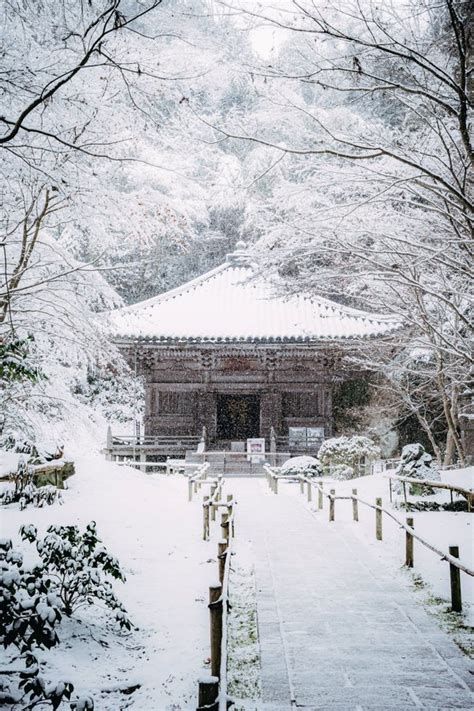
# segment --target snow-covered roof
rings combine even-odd
[[[275,290],[274,284],[257,273],[246,250],[246,243],[238,243],[237,248],[222,265],[179,287],[145,301],[110,312],[109,326],[114,338],[118,340],[182,341],[191,342],[310,342],[382,336],[398,328],[400,323],[391,316],[369,313],[335,303],[321,297],[300,294],[285,296]]]

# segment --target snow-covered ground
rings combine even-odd
[[[96,520],[99,535],[110,552],[118,557],[127,577],[126,584],[116,583],[116,590],[138,630],[124,636],[111,628],[106,611],[91,608],[79,611],[75,618],[63,620],[58,630],[61,643],[57,648],[40,655],[47,663],[46,677],[72,681],[76,692],[93,695],[98,711],[108,711],[129,708],[145,711],[192,709],[196,706],[197,680],[202,674],[209,654],[207,597],[209,584],[216,578],[215,545],[201,541],[201,506],[187,501],[187,487],[185,479],[143,474],[132,469],[118,466],[94,456],[76,461],[77,473],[67,481],[69,489],[63,493],[63,504],[21,511],[14,505],[2,509],[0,536],[19,541],[18,530],[21,524],[34,523],[42,534],[49,524],[77,524],[82,527],[92,520]],[[14,546],[30,551],[33,547],[26,543]]]

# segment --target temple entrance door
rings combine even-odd
[[[244,440],[250,437],[259,437],[260,423],[260,399],[259,395],[245,395],[234,394],[230,395],[218,395],[217,404],[217,438],[223,440]]]

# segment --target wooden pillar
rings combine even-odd
[[[452,612],[462,612],[462,596],[461,591],[460,570],[454,565],[450,563],[450,584],[451,590]],[[458,546],[449,546],[449,554],[454,557],[459,558],[459,550]]]
[[[380,541],[382,540],[382,511],[377,508],[376,511],[376,539]],[[381,507],[382,505],[382,499],[380,498],[376,498],[376,506]]]
[[[210,521],[209,520],[209,496],[204,496],[203,499],[203,540],[208,540],[209,536]]]
[[[332,522],[335,520],[335,490],[331,488],[330,492],[329,509],[329,521]]]
[[[218,557],[219,579],[222,586],[223,583],[224,575],[226,559],[227,555],[227,540],[223,539],[218,542]]]
[[[221,596],[222,594],[222,587],[219,582],[209,587],[210,632],[211,656],[211,675],[220,678],[221,653],[222,631],[222,616],[223,608]]]
[[[212,676],[204,677],[199,680],[198,687],[198,704],[197,711],[201,711],[205,709],[207,711],[217,711],[218,707],[218,690],[219,682],[218,677]]]
[[[409,568],[413,568],[414,564],[414,540],[412,534],[408,531],[406,531],[406,552],[405,565]],[[414,528],[414,519],[411,517],[407,517],[406,522],[407,526]]]
[[[359,521],[358,512],[358,510],[357,489],[352,489],[352,503],[353,517],[353,521]]]

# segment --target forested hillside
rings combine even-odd
[[[2,219],[0,310],[1,437],[57,443],[103,439],[107,420],[131,428],[141,409],[141,389],[104,332],[102,312],[167,290],[221,262],[240,238],[252,244],[261,269],[284,276],[285,290],[319,294],[371,311],[398,315],[405,325],[395,339],[376,348],[361,343],[355,360],[373,372],[370,397],[352,404],[363,407],[363,427],[378,422],[421,437],[439,459],[464,461],[460,424],[471,361],[472,179],[471,109],[472,17],[468,2],[408,0],[404,3],[315,2],[222,4],[211,0],[42,0],[38,3],[14,0],[2,4],[3,50],[1,79]]]

